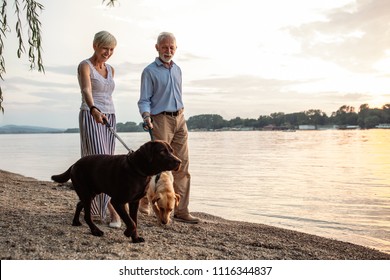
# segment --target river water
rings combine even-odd
[[[262,131],[190,132],[190,170],[192,178],[190,210],[205,212],[229,219],[267,224],[358,244],[390,253],[390,130],[382,129],[369,130],[334,130],[283,132]],[[50,180],[50,175],[62,172],[80,157],[79,134],[20,134],[18,135],[0,135],[0,169],[6,170],[42,180]],[[148,133],[119,133],[120,137],[134,150],[150,139]],[[126,153],[125,148],[117,141],[117,154]]]

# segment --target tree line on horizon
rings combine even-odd
[[[212,130],[226,128],[238,128],[247,127],[256,129],[260,129],[269,126],[288,128],[298,128],[299,125],[305,125],[324,126],[328,125],[349,126],[358,126],[363,129],[373,128],[378,125],[384,123],[390,123],[390,103],[382,106],[382,108],[369,108],[368,104],[361,104],[357,113],[353,106],[343,105],[329,116],[321,110],[315,109],[299,112],[286,114],[282,112],[271,113],[270,115],[261,115],[256,119],[244,119],[237,117],[228,121],[223,119],[221,116],[213,114],[193,116],[188,119],[187,124],[189,129],[203,129]]]
[[[187,121],[188,130],[214,130],[226,128],[238,128],[247,127],[255,129],[261,129],[267,126],[271,126],[287,128],[296,128],[300,125],[308,125],[321,126],[332,125],[345,126],[349,125],[358,126],[363,129],[373,128],[378,125],[384,123],[390,123],[390,103],[382,106],[382,108],[369,108],[368,104],[361,104],[357,113],[354,107],[346,105],[341,106],[338,110],[329,116],[321,110],[317,109],[312,109],[300,112],[286,114],[282,112],[276,112],[269,115],[261,115],[256,119],[248,118],[244,119],[239,117],[230,120],[226,120],[221,116],[217,114],[203,114],[189,117]],[[128,122],[124,123],[117,123],[117,132],[143,132],[142,123]]]
[[[305,125],[324,126],[329,125],[348,126],[346,125],[358,126],[363,129],[373,128],[378,125],[384,123],[390,123],[390,103],[382,106],[382,108],[369,108],[368,104],[361,104],[357,113],[353,106],[343,105],[329,116],[321,110],[317,109],[312,109],[300,112],[286,114],[282,112],[276,112],[269,115],[261,115],[256,119],[248,118],[244,119],[239,117],[234,118],[230,120],[226,120],[221,116],[217,114],[203,114],[189,117],[187,124],[189,130],[212,130],[249,127],[255,129],[261,129],[267,126],[273,126],[283,128],[297,128],[301,125]],[[125,123],[117,122],[117,132],[143,132],[142,122],[138,124],[130,121]],[[72,128],[65,131],[67,133],[74,133],[79,132],[78,128]]]

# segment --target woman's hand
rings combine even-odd
[[[105,124],[104,118],[105,119],[107,123],[108,120],[107,117],[97,109],[96,108],[92,108],[92,109],[91,113],[97,124],[98,123]]]

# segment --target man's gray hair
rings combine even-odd
[[[158,37],[157,40],[157,44],[160,44],[160,42],[167,38],[171,38],[172,39],[176,42],[176,39],[173,33],[169,32],[161,32]]]

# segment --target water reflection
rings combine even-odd
[[[272,132],[228,132],[191,134],[191,146],[192,168],[194,181],[192,205],[202,209],[212,204],[214,213],[224,217],[247,220],[285,227],[374,247],[383,242],[386,251],[390,251],[389,237],[390,229],[389,221],[390,213],[390,186],[388,176],[390,160],[389,138],[390,131],[379,130],[361,131],[331,131],[301,131],[294,133]],[[206,148],[202,143],[208,143]],[[215,208],[215,201],[219,202]]]

